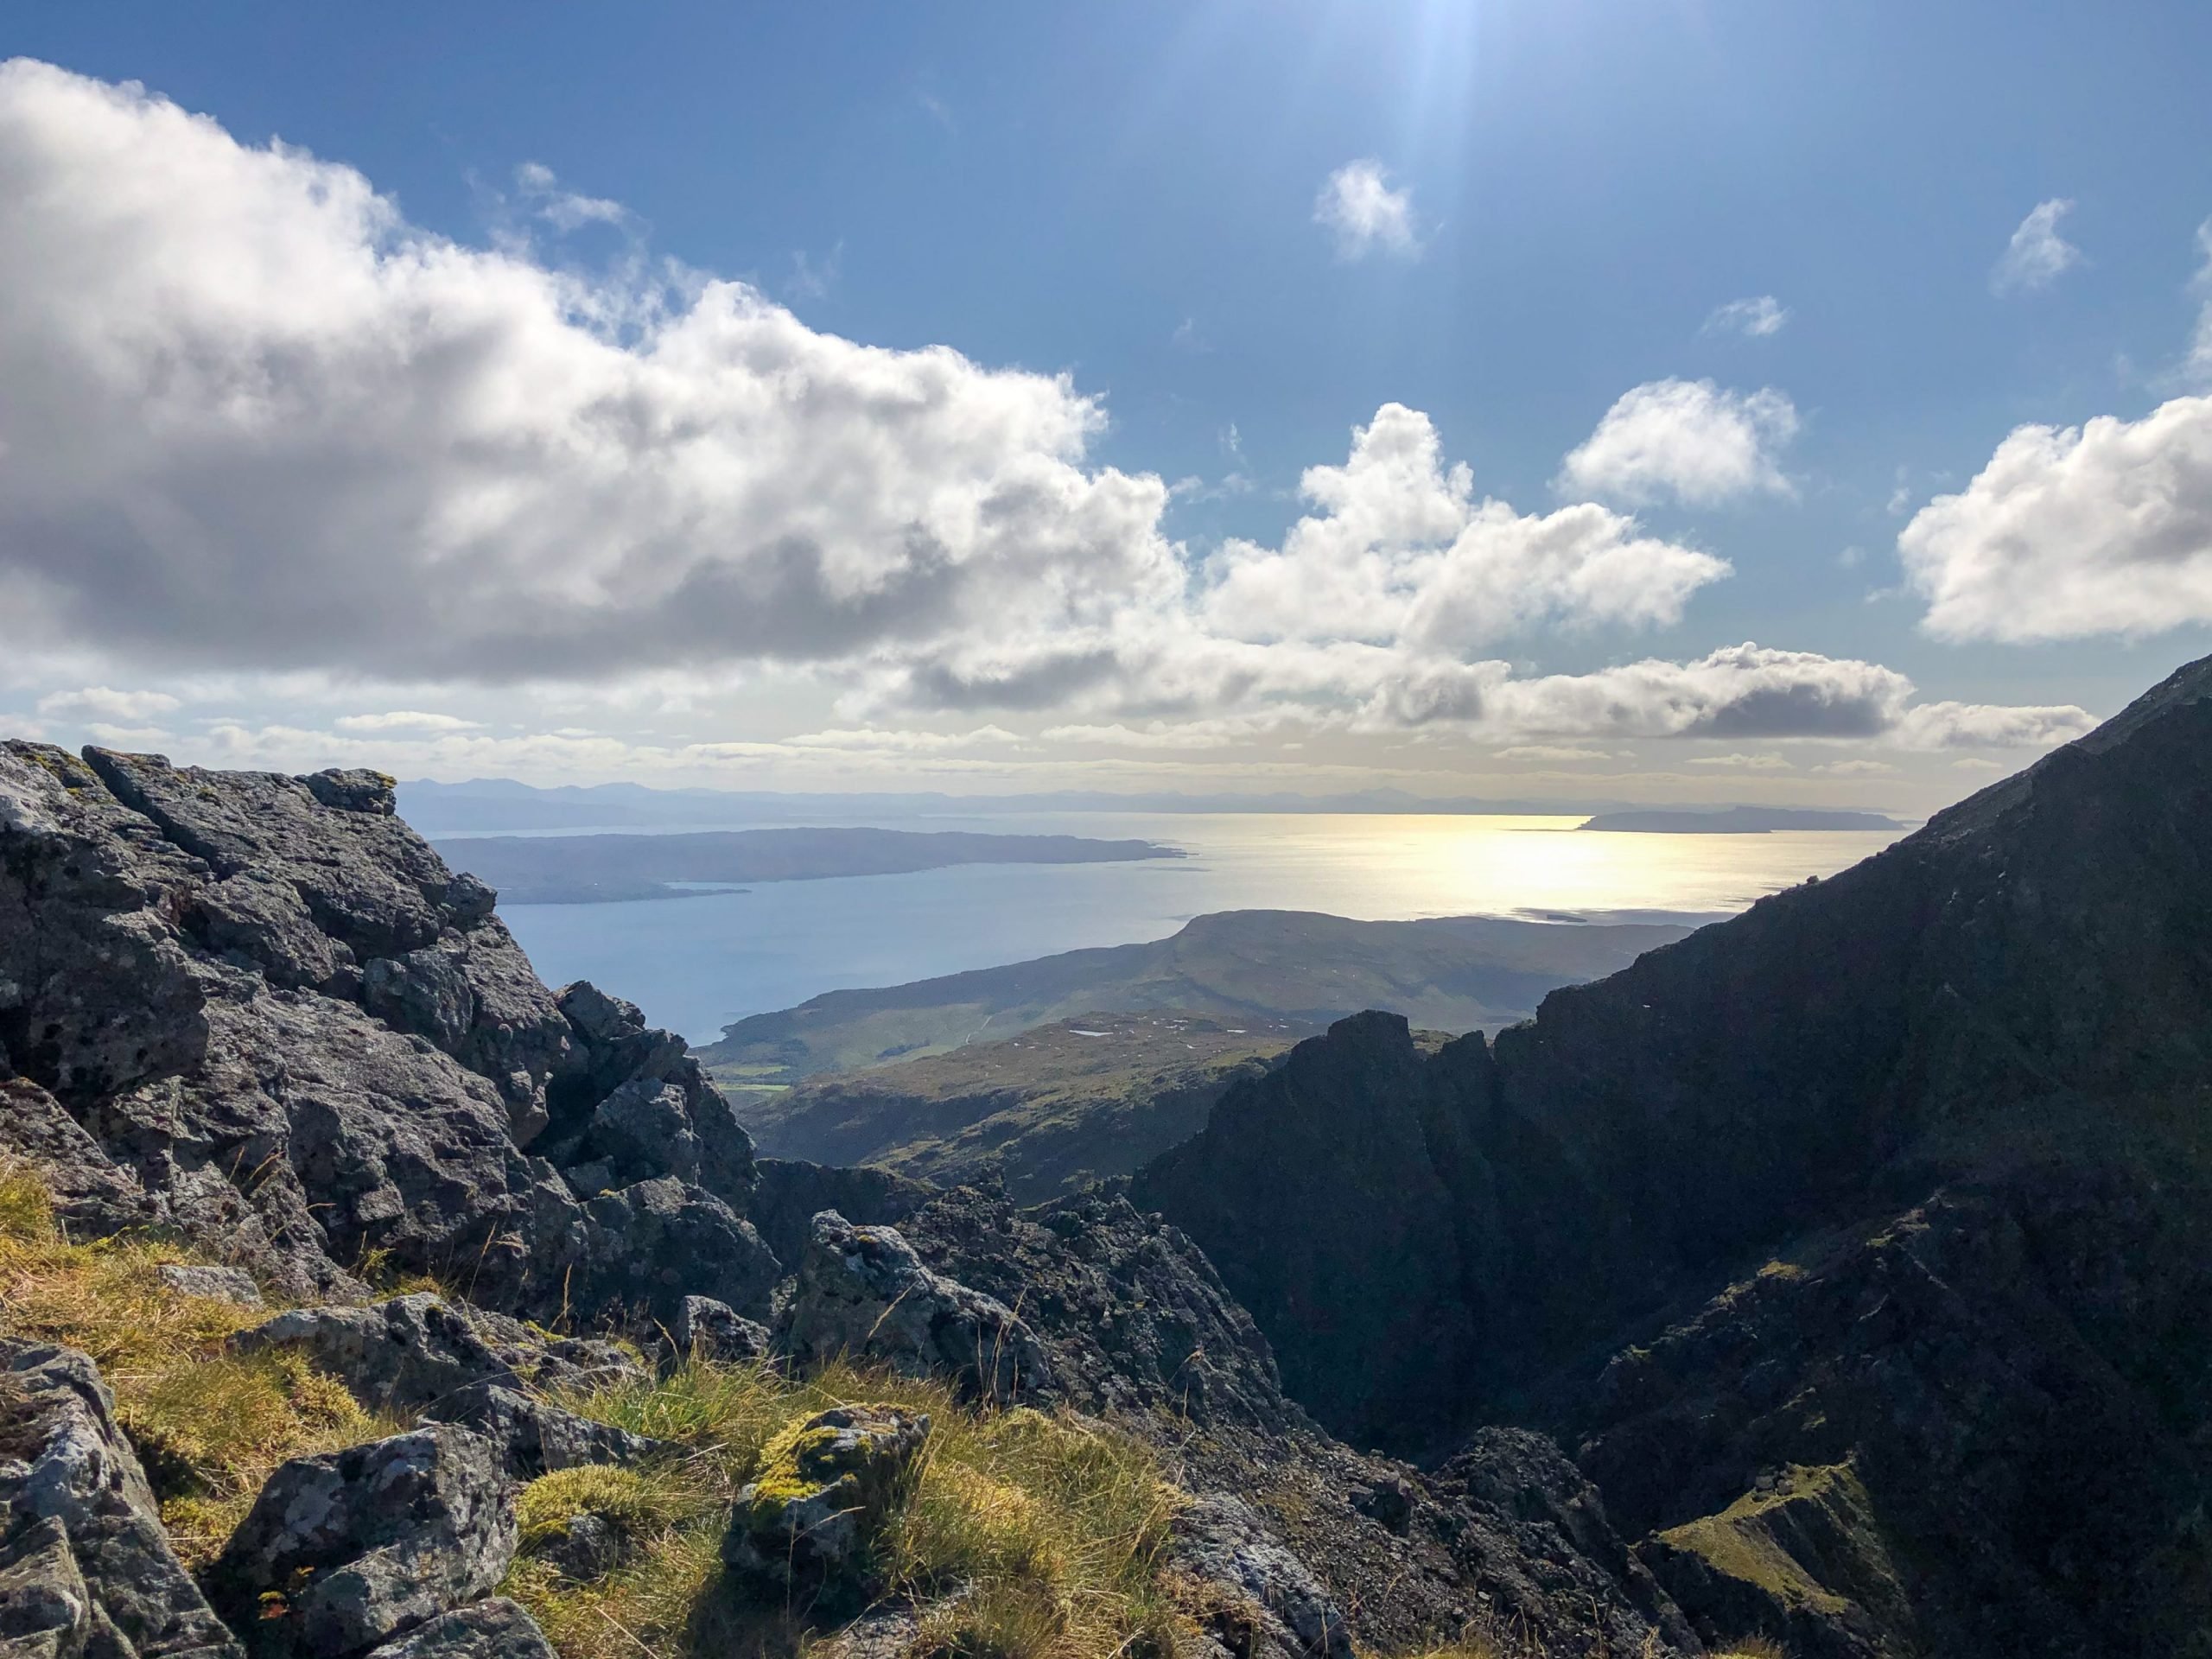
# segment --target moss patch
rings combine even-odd
[[[564,1583],[540,1563],[522,1562],[510,1577],[507,1591],[531,1608],[564,1659],[794,1650],[802,1633],[775,1609],[749,1604],[722,1577],[718,1545],[737,1491],[766,1473],[778,1497],[813,1490],[804,1421],[831,1407],[882,1403],[929,1414],[933,1423],[906,1491],[874,1542],[878,1573],[895,1594],[942,1605],[925,1620],[917,1652],[988,1659],[1092,1659],[1173,1650],[1185,1625],[1158,1569],[1179,1494],[1163,1480],[1154,1452],[1112,1429],[1027,1408],[1001,1412],[964,1408],[938,1383],[837,1365],[802,1382],[763,1367],[733,1367],[695,1358],[658,1382],[629,1381],[562,1401],[594,1419],[679,1443],[687,1454],[672,1475],[697,1484],[707,1512],[636,1537],[643,1547],[631,1565],[590,1584]],[[526,1501],[531,1513],[570,1501],[551,1491]]]

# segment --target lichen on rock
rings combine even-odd
[[[931,1417],[893,1406],[859,1404],[833,1408],[788,1427],[765,1447],[757,1477],[739,1493],[724,1550],[727,1565],[747,1577],[768,1581],[816,1605],[856,1602],[867,1588],[863,1547],[904,1492],[931,1429]]]

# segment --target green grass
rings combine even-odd
[[[657,1513],[618,1482],[614,1499],[631,1507],[618,1517],[639,1552],[629,1564],[598,1581],[575,1585],[526,1560],[511,1574],[508,1591],[531,1608],[564,1659],[794,1651],[801,1632],[785,1608],[762,1605],[722,1580],[718,1548],[730,1504],[772,1448],[807,1418],[834,1405],[886,1403],[929,1414],[932,1425],[907,1495],[872,1542],[874,1571],[888,1594],[943,1604],[926,1619],[915,1654],[963,1655],[968,1659],[1096,1659],[1177,1649],[1179,1616],[1159,1569],[1170,1519],[1179,1500],[1149,1449],[1124,1434],[1064,1415],[967,1408],[940,1385],[838,1364],[797,1382],[766,1367],[731,1367],[695,1358],[658,1382],[623,1382],[562,1401],[588,1416],[677,1443],[683,1455],[644,1479],[662,1496]],[[583,1472],[550,1475],[524,1496],[524,1521],[573,1512]]]
[[[71,1243],[57,1226],[48,1188],[27,1166],[0,1164],[0,1332],[79,1349],[96,1361],[115,1396],[118,1415],[163,1498],[163,1517],[181,1558],[194,1566],[218,1552],[271,1471],[291,1457],[338,1448],[399,1430],[399,1425],[365,1410],[340,1384],[293,1354],[235,1356],[222,1351],[226,1337],[269,1318],[269,1311],[175,1292],[158,1277],[161,1265],[206,1260],[177,1243],[140,1234],[86,1243]]]

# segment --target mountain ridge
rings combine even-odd
[[[1276,1348],[1287,1389],[1339,1433],[1411,1448],[1503,1414],[1561,1433],[1633,1530],[1656,1529],[1649,1558],[1694,1618],[1740,1621],[1753,1605],[1808,1652],[2170,1652],[2212,1626],[2203,1595],[2161,1577],[2212,1489],[2212,1357],[2188,1310],[2212,1291],[2212,867],[2197,830],[2212,810],[2212,660],[2186,665],[2101,729],[1936,817],[1923,830],[1836,876],[1789,889],[1592,983],[1551,992],[1532,1021],[1419,1058],[1401,1021],[1374,1014],[1344,1022],[1220,1100],[1205,1132],[1137,1173],[1130,1193],[1192,1236]],[[1871,1611],[1827,1548],[1794,1527],[1816,1510],[1854,1558],[1891,1562],[1899,1592]],[[1852,1469],[1790,1498],[1775,1470]],[[1783,1579],[1744,1576],[1751,1556],[1789,1564]]]

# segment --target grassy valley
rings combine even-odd
[[[1235,1081],[1262,1073],[1313,1027],[1269,1017],[1236,1026],[1210,1016],[1157,1013],[1085,1015],[1033,1028],[1019,1036],[871,1071],[818,1078],[790,1089],[734,1095],[740,1116],[766,1155],[831,1164],[868,1164],[944,1185],[1001,1176],[1017,1199],[1035,1200],[1080,1179],[1125,1173],[1203,1128],[1215,1099]]]

